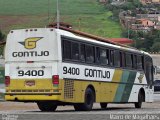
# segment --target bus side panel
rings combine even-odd
[[[88,87],[93,86],[93,87],[95,91],[95,95],[96,99],[95,102],[110,102],[110,83],[104,82],[98,82],[79,80],[70,80],[66,79],[68,80],[63,80],[62,86],[63,84],[63,90],[61,98],[61,101],[68,102],[79,103],[83,103],[84,101],[85,95],[85,91],[87,88]]]

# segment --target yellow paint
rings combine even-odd
[[[27,90],[36,89],[53,89],[52,80],[50,79],[12,79],[9,87],[6,88],[11,90],[14,89],[29,89]],[[25,85],[26,81],[30,81],[29,80],[35,81],[35,85],[33,86],[27,86]]]
[[[25,39],[24,45],[26,49],[32,49],[36,48],[36,44],[38,40],[42,39],[42,37],[33,37]]]
[[[112,84],[108,83],[100,83],[100,86],[98,88],[100,91],[99,95],[100,93],[100,97],[98,98],[101,98],[96,100],[99,102],[111,102],[110,95],[110,85]]]
[[[116,93],[117,87],[118,89],[118,84],[106,82],[102,82],[77,80],[72,80],[74,81],[73,92],[73,98],[65,98],[64,91],[65,80],[63,80],[63,79],[59,81],[59,86],[53,86],[52,81],[51,79],[35,79],[35,85],[33,86],[26,86],[25,83],[26,79],[19,79],[18,80],[14,79],[15,80],[11,80],[11,83],[9,87],[6,87],[7,94],[11,92],[11,90],[32,90],[34,94],[34,90],[43,90],[45,91],[41,92],[42,93],[44,92],[44,95],[27,95],[27,92],[25,96],[23,91],[23,95],[16,95],[12,96],[8,95],[5,96],[6,100],[15,100],[16,97],[19,100],[56,100],[64,102],[81,103],[85,102],[84,101],[85,91],[88,86],[91,85],[95,88],[96,102],[112,102]],[[116,70],[114,75],[113,78],[112,82],[119,82],[121,78],[122,72],[122,70]],[[53,95],[51,96],[45,95],[45,93],[53,93],[57,93],[57,92],[61,94],[59,95]],[[32,79],[27,79],[28,80],[34,80]],[[47,90],[48,90],[47,92],[44,90]]]
[[[112,82],[116,82],[115,83],[111,83],[111,87],[110,85],[111,89],[111,92],[110,90],[111,94],[110,99],[112,103],[116,94],[117,89],[119,85],[119,81],[120,82],[123,71],[119,69],[116,69],[113,76]]]
[[[62,88],[61,84],[62,80],[60,80],[60,82],[59,86],[53,86],[52,81],[52,79],[12,79],[10,83],[9,87],[6,87],[6,92],[7,94],[11,93],[14,94],[18,93],[27,94],[25,95],[16,95],[12,96],[8,95],[5,95],[5,99],[8,100],[15,100],[15,98],[16,96],[18,100],[48,100],[46,99],[51,100],[55,100],[55,97],[57,101],[58,100],[60,99],[60,95],[55,95],[49,96],[45,95],[45,94],[46,93],[57,93],[57,90],[59,94],[60,93],[62,92]],[[33,86],[29,86],[25,85],[26,81],[30,81],[29,80],[35,81],[35,85]],[[44,94],[44,95],[36,95],[38,93],[44,93]],[[27,95],[31,93],[33,93],[31,94],[37,93],[34,95]],[[26,92],[29,91],[28,90],[33,92]]]
[[[12,96],[8,95],[5,95],[5,99],[7,100],[14,101],[16,97],[18,100],[26,101],[29,100],[36,100],[34,101],[39,100],[59,100],[59,96],[57,95],[48,96],[46,95],[16,95]]]

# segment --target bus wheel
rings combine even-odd
[[[57,104],[53,102],[52,102],[41,101],[37,102],[37,104],[40,110],[43,111],[47,111],[45,112],[50,111],[55,111],[57,107]]]
[[[78,111],[88,111],[92,110],[93,104],[95,99],[95,95],[92,89],[91,88],[87,88],[85,92],[85,102],[83,103],[79,103],[74,105],[75,110]]]
[[[100,103],[100,105],[102,109],[106,109],[107,107],[107,103]]]
[[[141,108],[143,100],[143,93],[142,95],[141,90],[138,95],[138,102],[135,103],[135,108]]]

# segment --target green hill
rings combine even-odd
[[[109,18],[112,14],[111,12],[107,11],[103,8],[103,5],[101,5],[96,1],[98,0],[59,0],[60,13],[61,15],[60,17],[61,21],[66,22],[73,25],[74,29],[81,30],[81,31],[101,36],[106,37],[121,37],[121,29],[119,24],[109,19]],[[0,0],[0,28],[3,32],[7,33],[9,30],[13,29],[26,28],[41,27],[45,27],[49,23],[56,20],[56,0]],[[49,20],[48,17],[48,12],[49,14]]]

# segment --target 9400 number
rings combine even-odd
[[[44,75],[44,71],[42,70],[29,70],[25,71],[23,70],[19,70],[18,72],[18,76],[43,76]]]
[[[80,73],[80,69],[79,68],[69,67],[64,66],[63,69],[63,74],[77,75],[81,74]]]

